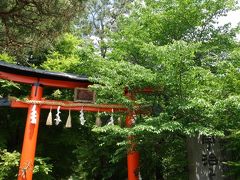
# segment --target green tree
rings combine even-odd
[[[0,153],[0,166],[1,164],[0,173],[0,179],[13,179],[17,177],[18,176],[17,171],[18,173],[18,169],[20,158],[20,153],[15,151],[11,152],[6,151],[8,150],[2,150],[1,148]],[[35,179],[48,179],[48,180],[52,179],[51,175],[48,174],[51,173],[52,169],[52,165],[45,162],[49,159],[36,157],[35,160],[34,175]]]
[[[62,1],[58,0],[42,0],[38,1],[30,0],[25,1],[23,0],[4,0],[0,2],[0,31],[1,35],[0,42],[0,52],[9,52],[13,55],[19,55],[21,50],[33,51],[38,50],[43,47],[46,48],[51,46],[53,40],[63,32],[66,32],[69,28],[74,17],[82,11],[83,5],[81,0],[73,0],[69,1],[65,0]],[[22,52],[26,54],[26,51]]]
[[[38,153],[44,157],[52,157],[54,178],[67,178],[72,175],[77,178],[99,179],[122,179],[127,176],[124,170],[118,174],[119,170],[124,166],[126,153],[129,146],[127,137],[131,135],[135,137],[134,141],[144,160],[141,164],[140,170],[144,179],[187,179],[186,137],[200,133],[208,135],[210,134],[219,136],[230,135],[225,138],[234,139],[233,143],[226,147],[228,151],[234,152],[234,148],[239,147],[239,96],[239,45],[234,39],[237,29],[232,29],[227,25],[219,28],[214,25],[218,17],[235,8],[234,1],[228,0],[205,1],[191,0],[183,0],[159,1],[147,0],[145,1],[136,1],[127,14],[116,18],[116,25],[117,31],[112,30],[111,37],[104,33],[104,38],[108,39],[108,47],[110,51],[104,51],[104,56],[96,54],[95,46],[85,39],[77,38],[70,34],[66,34],[58,39],[57,43],[48,53],[43,55],[47,60],[40,65],[43,69],[84,74],[88,75],[90,80],[96,83],[92,88],[97,92],[98,102],[111,103],[122,103],[133,109],[134,103],[124,96],[123,92],[127,89],[136,96],[136,103],[145,110],[150,109],[147,115],[138,115],[134,128],[122,128],[118,126],[105,126],[101,128],[94,126],[94,116],[87,114],[89,121],[85,127],[79,127],[77,114],[73,116],[73,123],[75,127],[71,130],[59,128],[44,129],[39,137]],[[156,92],[149,94],[135,93],[145,87],[152,87]],[[61,98],[71,98],[71,92],[63,92]],[[109,6],[109,1],[94,2],[102,6]],[[93,35],[94,29],[94,24],[90,24],[89,36]],[[105,125],[110,115],[102,115],[103,123]],[[228,162],[228,164],[238,167],[238,163]],[[101,11],[97,13],[108,12],[108,7]],[[68,153],[66,157],[62,157],[63,151]],[[231,161],[239,161],[238,156]],[[84,26],[89,27],[89,20]],[[2,141],[4,147],[7,143]],[[101,24],[99,19],[97,25]],[[107,31],[111,30],[110,26]]]
[[[229,124],[229,116],[225,116],[226,121],[222,121],[221,117],[216,114],[218,110],[225,114],[220,108],[215,109],[218,104],[231,94],[237,94],[238,85],[237,80],[237,69],[238,65],[231,55],[239,45],[234,39],[236,34],[236,29],[231,29],[230,26],[217,27],[214,25],[219,17],[228,11],[236,8],[234,1],[197,1],[193,0],[179,1],[175,0],[173,1],[145,1],[145,3],[137,3],[131,12],[130,17],[123,17],[118,24],[118,31],[112,34],[111,51],[107,55],[108,61],[127,61],[133,64],[137,64],[151,71],[158,78],[154,78],[155,84],[161,87],[160,95],[155,95],[155,100],[145,96],[144,102],[153,105],[158,102],[159,108],[158,113],[156,117],[146,117],[133,128],[127,132],[121,132],[126,135],[129,134],[136,135],[136,142],[139,143],[139,151],[157,155],[148,157],[151,163],[153,159],[160,159],[156,163],[146,167],[142,164],[143,177],[170,178],[186,179],[185,173],[186,165],[186,154],[182,153],[181,156],[182,161],[168,161],[175,158],[173,151],[164,160],[163,156],[164,152],[160,152],[155,149],[151,150],[146,150],[145,147],[156,146],[163,149],[168,148],[164,141],[168,136],[176,147],[179,138],[184,142],[186,137],[197,134],[213,134],[222,136],[228,132]],[[236,124],[239,119],[231,119],[232,124]],[[151,172],[145,172],[144,168],[151,169]],[[102,130],[96,130],[101,133],[107,130],[103,128]],[[182,172],[183,176],[179,176],[179,170]],[[106,129],[111,133],[120,134]],[[142,73],[143,79],[147,74]],[[184,146],[178,148],[181,148],[184,153]],[[166,151],[171,151],[170,146]],[[115,86],[111,82],[109,86]],[[221,126],[217,122],[222,122]],[[170,171],[171,167],[175,170]],[[170,166],[176,163],[176,166]],[[149,84],[141,84],[145,86]],[[160,175],[156,173],[160,171]],[[175,136],[172,135],[174,131]]]
[[[132,0],[113,0],[115,1],[107,0],[88,0],[90,1],[86,2],[85,10],[81,17],[76,21],[76,26],[78,31],[78,35],[80,32],[80,36],[82,36],[87,39],[93,39],[94,43],[96,47],[96,51],[104,58],[106,57],[106,54],[109,48],[108,46],[109,38],[109,32],[116,31],[117,31],[117,26],[116,26],[118,18],[124,14],[128,14]]]
[[[224,15],[227,11],[235,8],[234,1],[220,1],[216,2],[208,1],[201,2],[192,0],[193,1],[147,1],[143,3],[136,3],[128,17],[122,16],[117,25],[118,31],[111,34],[110,52],[106,54],[105,60],[95,55],[91,60],[82,62],[82,67],[87,65],[88,69],[86,72],[94,82],[99,83],[92,87],[98,94],[101,102],[112,102],[125,103],[131,107],[131,102],[124,97],[122,92],[127,88],[131,91],[137,88],[154,87],[161,91],[151,96],[137,95],[138,103],[158,107],[149,117],[139,117],[136,126],[131,129],[124,129],[113,127],[93,128],[94,132],[98,133],[98,138],[105,143],[113,143],[112,137],[121,137],[123,141],[118,143],[125,146],[128,144],[125,138],[129,135],[135,135],[139,151],[143,154],[143,158],[151,161],[146,165],[142,164],[143,177],[162,178],[166,179],[175,177],[186,180],[186,153],[176,153],[185,152],[184,145],[187,135],[204,134],[224,135],[228,130],[228,123],[218,124],[221,118],[215,114],[221,108],[216,108],[218,103],[224,99],[229,92],[236,93],[232,86],[237,87],[232,79],[237,74],[232,74],[230,67],[236,72],[237,62],[230,56],[238,45],[234,40],[236,29],[231,29],[230,26],[218,27],[213,26],[218,16]],[[225,80],[221,75],[229,71],[230,75]],[[81,73],[85,70],[75,68],[77,72]],[[175,148],[167,145],[171,142]],[[224,69],[226,63],[230,65]],[[227,45],[222,44],[223,40]],[[229,87],[227,92],[225,87]]]

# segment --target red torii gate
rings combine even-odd
[[[32,179],[36,146],[39,123],[40,111],[42,109],[56,109],[60,104],[62,110],[68,110],[70,105],[72,110],[81,110],[93,112],[112,112],[112,108],[115,111],[123,111],[128,112],[126,119],[126,127],[132,127],[133,112],[124,107],[120,105],[110,104],[90,104],[78,103],[70,101],[64,101],[46,100],[42,98],[43,92],[43,87],[45,86],[61,88],[68,88],[72,89],[77,88],[86,88],[92,84],[87,77],[74,75],[73,74],[52,72],[36,69],[10,64],[0,61],[0,78],[20,83],[23,83],[32,85],[30,96],[28,101],[12,100],[8,102],[10,107],[17,108],[28,108],[28,113],[26,123],[23,143],[20,164],[19,169],[18,180],[30,180]],[[135,146],[134,143],[128,152],[127,158],[128,174],[128,180],[139,180],[139,173],[138,175],[139,168],[139,153],[135,150]],[[37,114],[36,115],[36,124],[31,123],[31,112],[34,105],[35,105]],[[132,96],[127,93],[126,96]]]

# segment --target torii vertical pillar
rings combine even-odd
[[[129,148],[127,157],[128,173],[128,180],[139,180],[139,159],[140,157],[139,152],[137,152],[135,148],[136,144],[131,140],[135,137],[130,136],[129,139],[130,143],[130,150]],[[126,120],[126,125],[129,129],[132,125],[133,121],[133,113],[131,112],[127,115]]]
[[[36,119],[36,124],[32,124],[31,121],[31,113],[33,105],[34,104],[29,104],[27,117],[25,129],[23,144],[21,157],[19,169],[18,180],[32,180],[33,170],[34,166],[34,162],[36,147],[39,123],[40,109],[40,105],[36,105],[36,110],[37,114]],[[43,92],[43,87],[38,83],[36,83],[32,85],[30,100],[41,100]]]

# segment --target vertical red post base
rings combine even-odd
[[[135,152],[136,145],[133,141],[134,137],[130,136],[129,137],[129,142],[131,147],[130,148],[128,152],[127,158],[128,172],[128,180],[139,180],[139,163],[140,155],[136,150]],[[129,112],[126,118],[126,126],[129,128],[131,128],[133,121],[133,112]]]
[[[138,152],[136,151],[131,151],[133,152],[129,152],[128,155],[127,159],[128,163],[128,180],[139,180],[139,158],[140,156]]]
[[[23,144],[21,158],[20,163],[18,176],[18,180],[32,180],[33,170],[34,166],[34,162],[36,147],[37,138],[39,123],[40,109],[40,105],[36,105],[36,113],[37,111],[36,120],[36,124],[32,124],[31,121],[31,115],[33,104],[30,104],[28,108],[28,112],[25,129]],[[39,84],[35,84],[32,86],[30,99],[33,100],[41,100],[43,91],[43,89]]]

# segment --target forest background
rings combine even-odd
[[[133,128],[124,128],[124,119],[126,115],[114,113],[114,119],[121,117],[122,121],[113,126],[106,126],[111,114],[101,113],[102,127],[96,127],[95,122],[96,114],[90,113],[85,113],[86,123],[83,127],[79,124],[78,112],[72,114],[73,127],[69,129],[64,128],[65,121],[69,112],[62,112],[63,124],[49,127],[45,125],[48,111],[42,110],[38,140],[34,173],[34,179],[126,179],[127,175],[126,162],[126,155],[128,147],[127,136],[134,135],[137,148],[141,155],[140,173],[143,179],[188,179],[188,170],[186,138],[200,134],[213,135],[221,138],[221,152],[228,155],[223,163],[228,169],[225,175],[238,178],[240,174],[240,157],[238,151],[240,147],[240,65],[240,51],[239,42],[236,37],[239,32],[239,26],[233,27],[229,24],[217,25],[218,18],[225,15],[230,11],[239,9],[236,1],[230,0],[98,0],[82,1],[78,0],[1,0],[0,5],[0,59],[6,62],[53,71],[87,75],[92,82],[97,83],[91,87],[97,94],[97,103],[121,103],[131,108],[134,104],[122,94],[125,89],[132,91],[146,87],[151,87],[157,91],[149,95],[140,94],[136,96],[137,104],[152,109],[147,115],[138,115]],[[16,178],[24,131],[26,115],[26,110],[14,109],[0,109],[0,179],[12,179]],[[14,96],[20,99],[28,96],[30,87],[12,82],[1,80],[1,97]],[[73,91],[49,88],[44,90],[44,96],[49,99],[72,100]]]

